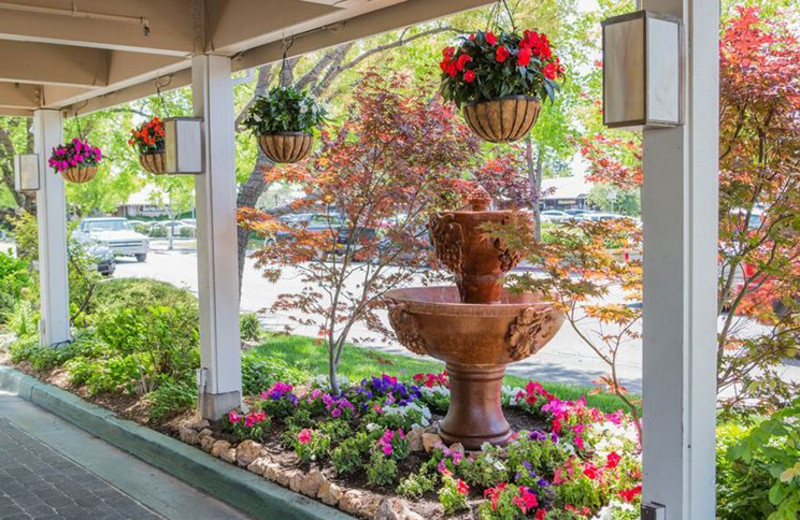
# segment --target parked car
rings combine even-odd
[[[86,243],[87,239],[92,239],[111,249],[115,256],[134,256],[138,262],[145,262],[149,249],[149,241],[148,237],[133,230],[127,219],[114,217],[104,217],[102,218],[87,218],[80,222],[74,233],[76,237]]]
[[[324,255],[330,253],[343,254],[352,240],[359,241],[365,240],[372,241],[376,236],[376,230],[371,228],[355,228],[354,236],[351,240],[351,230],[342,217],[336,215],[312,213],[285,214],[278,219],[285,227],[295,229],[303,229],[308,232],[315,233],[332,233],[336,238],[336,246],[334,251],[328,251],[320,252]],[[292,230],[286,229],[277,232],[274,236],[266,240],[268,244],[274,244],[282,240],[290,239],[293,235]],[[351,251],[355,254],[358,250],[357,243],[355,247],[351,247]]]
[[[94,241],[85,247],[86,252],[94,261],[99,273],[105,276],[109,276],[113,275],[116,269],[116,261],[114,253],[109,247],[99,242]]]
[[[559,222],[571,219],[575,217],[566,212],[558,210],[545,210],[540,212],[540,217],[542,222]]]

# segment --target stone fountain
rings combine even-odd
[[[506,444],[512,433],[501,407],[501,388],[506,365],[532,356],[552,339],[564,321],[563,312],[534,293],[511,294],[502,285],[504,275],[519,263],[520,255],[507,247],[502,240],[490,237],[484,230],[485,223],[503,226],[516,222],[511,211],[490,211],[491,198],[483,188],[478,188],[469,196],[469,209],[438,214],[431,219],[430,232],[438,260],[455,275],[457,287],[421,287],[395,290],[386,294],[390,321],[401,344],[414,353],[431,356],[445,362],[450,381],[451,401],[446,417],[440,423],[440,435],[447,444],[460,443],[467,449],[476,449],[486,442],[497,445]]]

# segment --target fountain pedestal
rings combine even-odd
[[[431,287],[402,289],[388,292],[386,298],[390,321],[401,344],[413,352],[445,361],[450,378],[451,401],[447,415],[440,424],[440,434],[447,443],[460,443],[469,449],[478,449],[483,443],[504,444],[510,438],[511,432],[501,408],[501,388],[506,364],[530,357],[551,340],[563,323],[564,315],[555,305],[532,293],[511,294],[502,287],[502,277],[520,261],[520,255],[506,246],[503,241],[489,236],[483,226],[489,223],[501,226],[516,224],[522,227],[521,232],[531,232],[530,221],[520,220],[510,211],[488,211],[492,198],[481,187],[469,196],[470,209],[436,215],[431,221],[431,237],[439,260],[455,274],[457,287]]]
[[[510,427],[502,411],[501,404],[502,381],[505,374],[505,365],[488,366],[447,363],[446,368],[450,380],[451,403],[446,416],[440,423],[440,435],[447,444],[460,443],[466,447],[475,448],[486,442],[497,445],[505,444],[512,434]]]

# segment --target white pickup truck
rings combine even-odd
[[[97,241],[109,247],[116,256],[134,256],[138,262],[145,262],[149,249],[149,241],[148,237],[133,230],[127,219],[114,217],[103,217],[99,218],[87,218],[81,221],[75,232],[79,238],[89,238]]]

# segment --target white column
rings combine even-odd
[[[234,101],[230,58],[204,55],[192,58],[192,79],[194,114],[204,119],[204,156],[205,173],[196,177],[198,265],[198,291],[200,310],[201,365],[199,407],[204,417],[217,419],[241,403],[241,347],[239,325],[239,297],[237,249],[234,117]]]
[[[62,118],[59,110],[36,110],[34,114],[33,130],[35,150],[39,157],[41,182],[40,189],[37,193],[37,210],[41,309],[40,344],[54,346],[71,340],[69,317],[69,299],[67,245],[67,213],[64,181],[61,176],[56,174],[46,165],[52,149],[62,143]]]
[[[671,129],[644,131],[644,185],[643,189],[644,259],[643,388],[644,440],[643,502],[665,504],[667,520],[698,520],[715,518],[715,456],[716,330],[718,203],[718,67],[719,4],[712,0],[645,0],[645,9],[679,16],[684,20],[687,39],[686,125]]]

